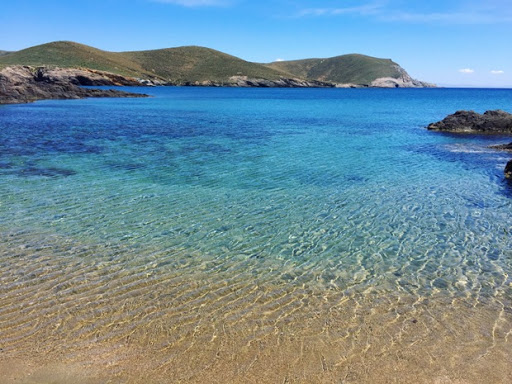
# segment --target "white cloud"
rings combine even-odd
[[[274,61],[279,62],[285,61],[285,60],[281,58],[278,58]]]
[[[475,72],[474,70],[469,68],[464,68],[466,69],[459,69],[459,72],[465,74],[471,74]]]
[[[500,75],[506,73],[502,70],[491,70],[490,73],[494,75]]]
[[[224,6],[228,5],[228,1],[224,0],[153,0],[162,3],[166,3],[179,5],[187,7],[213,6]]]

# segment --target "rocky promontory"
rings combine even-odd
[[[438,87],[434,84],[429,83],[420,81],[412,78],[408,75],[397,78],[390,78],[392,77],[379,78],[373,81],[370,85],[370,87],[379,88],[434,88]]]
[[[458,111],[453,114],[448,116],[441,121],[428,125],[427,129],[431,130],[458,133],[473,133],[496,134],[512,134],[512,114],[506,112],[501,110],[495,110],[493,111],[488,111],[483,114],[480,114],[473,111]]]
[[[79,87],[83,85],[141,85],[137,80],[99,71],[80,69],[70,69],[43,67],[19,66],[11,66],[0,70],[0,104],[11,104],[31,102],[44,99],[76,99],[92,97],[147,97],[147,95],[111,90],[90,89]]]

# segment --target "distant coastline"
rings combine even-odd
[[[44,99],[70,99],[88,97],[142,97],[136,94],[128,94],[118,91],[84,89],[80,86],[180,86],[225,87],[294,88],[429,88],[437,86],[414,79],[401,66],[389,59],[382,59],[359,54],[349,54],[323,59],[309,59],[289,61],[280,61],[266,64],[254,63],[208,48],[192,46],[146,51],[120,52],[108,52],[74,42],[58,41],[13,52],[2,51],[0,58],[0,104],[21,103]]]
[[[328,58],[259,63],[249,62],[231,55],[205,47],[189,46],[146,51],[110,52],[74,42],[58,41],[13,52],[4,52],[0,57],[0,69],[10,66],[22,66],[69,69],[101,72],[105,77],[119,81],[115,76],[124,77],[123,84],[129,81],[133,85],[168,85],[201,86],[266,87],[326,87],[357,88],[375,87],[380,88],[412,88],[435,87],[435,85],[414,79],[398,64],[389,59],[384,59],[358,54],[349,54]]]

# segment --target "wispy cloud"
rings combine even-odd
[[[465,74],[471,74],[475,72],[473,69],[467,68],[463,68],[465,69],[459,69],[459,72]]]
[[[501,75],[505,73],[503,70],[491,70],[490,73],[494,75]]]
[[[191,7],[212,6],[225,6],[229,5],[229,1],[227,0],[152,0],[154,1],[162,3],[166,3],[180,5],[186,7]]]
[[[512,21],[512,16],[506,15],[501,15],[493,13],[479,13],[471,11],[465,12],[428,13],[389,12],[385,14],[381,14],[380,17],[383,21],[397,21],[413,23],[439,23],[462,24],[486,24],[506,22]]]
[[[484,24],[512,22],[512,7],[504,2],[504,0],[486,0],[485,4],[470,1],[457,8],[441,9],[437,12],[419,11],[417,6],[407,5],[405,7],[403,2],[397,2],[393,0],[375,0],[364,4],[337,8],[329,7],[319,7],[302,9],[295,15],[301,17],[328,16],[355,15],[371,17],[386,22],[400,22],[422,24],[432,23],[445,24]]]
[[[368,15],[374,14],[378,13],[381,9],[383,5],[380,3],[373,3],[359,6],[338,8],[310,8],[301,10],[298,15],[299,17],[306,16],[330,16],[351,14]]]

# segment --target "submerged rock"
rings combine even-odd
[[[430,130],[440,131],[462,133],[478,133],[501,134],[512,134],[512,114],[506,112],[501,110],[495,110],[493,111],[488,111],[483,114],[480,114],[473,111],[458,111],[442,120],[431,124],[426,128]]]
[[[86,70],[22,66],[12,66],[0,70],[0,104],[8,104],[23,103],[46,99],[75,99],[91,97],[147,97],[147,95],[124,92],[113,90],[87,89],[79,86],[81,85],[120,85],[121,77],[109,73],[107,77],[104,73]],[[134,85],[130,83],[124,85]]]

